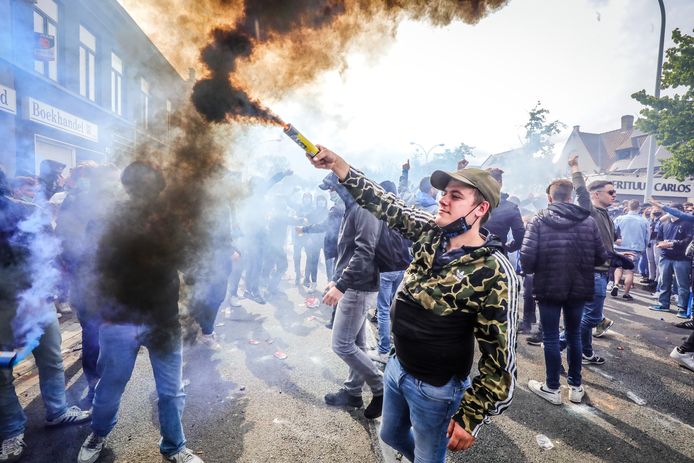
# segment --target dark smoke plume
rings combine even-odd
[[[432,1],[410,0],[369,1],[363,0],[299,0],[290,2],[281,0],[249,0],[243,3],[243,14],[232,27],[213,29],[210,42],[202,51],[201,60],[209,74],[194,86],[192,100],[196,108],[208,121],[219,122],[229,119],[249,119],[271,124],[280,124],[281,120],[256,100],[250,97],[237,76],[240,63],[262,60],[264,54],[273,56],[264,75],[274,74],[275,93],[280,94],[315,78],[318,73],[339,66],[347,47],[361,35],[374,29],[392,34],[398,22],[406,18],[428,21],[441,27],[457,20],[475,23],[490,12],[504,6],[509,0],[479,0],[467,1],[445,0]],[[229,1],[219,0],[218,6],[225,6]]]

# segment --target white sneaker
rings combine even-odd
[[[89,435],[82,445],[79,452],[77,461],[80,463],[94,463],[99,458],[100,454],[104,447],[106,442],[106,437],[100,437],[92,432]]]
[[[534,393],[539,396],[551,403],[557,405],[561,405],[562,403],[560,391],[559,389],[553,390],[548,388],[544,383],[533,380],[529,380],[528,385],[529,389]]]
[[[221,350],[221,346],[216,339],[215,333],[212,333],[208,335],[201,335],[200,340],[201,344],[208,348],[212,350],[217,351]]]
[[[383,364],[387,364],[389,358],[389,354],[387,353],[380,353],[377,348],[372,350],[369,350],[367,353],[368,357],[373,361],[378,362]]]
[[[240,299],[236,296],[231,296],[229,301],[229,305],[232,307],[241,307]]]
[[[65,302],[55,302],[54,304],[58,313],[63,314],[68,314],[72,313],[72,309],[69,303]]]
[[[76,406],[71,406],[63,414],[50,420],[45,421],[45,427],[51,427],[73,425],[85,423],[91,419],[91,410],[83,410]]]
[[[678,362],[678,364],[690,370],[694,371],[694,352],[679,353],[677,346],[670,354],[670,357]]]
[[[8,438],[2,441],[2,445],[0,451],[0,462],[9,463],[18,461],[21,457],[27,444],[23,441],[24,434],[23,433],[16,436]]]
[[[178,463],[204,463],[202,459],[197,456],[188,448],[184,448],[184,449],[177,453],[171,456],[163,456],[163,462]]]
[[[571,402],[579,404],[582,400],[585,394],[585,389],[581,386],[575,387],[577,386],[569,386],[569,399]]]

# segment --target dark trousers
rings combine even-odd
[[[682,345],[681,347],[686,351],[684,352],[694,352],[694,331],[692,331],[687,339]]]
[[[582,353],[581,330],[581,323],[585,301],[566,301],[562,303],[545,301],[539,301],[540,321],[542,325],[547,387],[559,390],[560,382],[561,357],[559,335],[559,325],[562,312],[564,313],[564,319],[566,338],[568,345],[568,361],[569,365],[568,376],[568,383],[573,386],[581,386]]]
[[[200,326],[203,334],[208,335],[214,333],[214,323],[216,319],[220,305],[224,301],[227,290],[228,273],[221,272],[215,279],[197,281],[194,286],[191,309],[191,313]]]
[[[304,276],[304,281],[316,283],[317,281],[317,277],[319,261],[321,246],[313,246],[309,245],[306,248],[307,257]]]
[[[530,325],[537,322],[536,313],[536,303],[532,295],[533,289],[534,275],[525,275],[523,282],[523,316],[522,325],[529,328]]]
[[[97,370],[97,361],[100,353],[99,340],[99,329],[103,322],[97,315],[89,314],[83,307],[79,307],[72,304],[76,310],[78,319],[82,330],[82,367],[89,386],[90,390],[94,389],[98,381],[100,376]]]

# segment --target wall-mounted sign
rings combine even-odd
[[[12,114],[16,114],[16,93],[14,89],[1,85],[0,86],[0,111],[4,111],[8,112]]]
[[[34,35],[34,59],[40,61],[55,61],[55,37],[47,34],[35,32]]]
[[[74,115],[32,98],[27,98],[25,108],[28,113],[26,117],[30,120],[86,139],[91,141],[98,142],[98,126]]]
[[[694,182],[690,181],[680,182],[673,178],[654,178],[653,191],[654,196],[685,198],[694,197]],[[608,176],[600,175],[598,176],[590,176],[587,183],[596,180],[610,180],[614,185],[619,199],[619,194],[632,195],[638,195],[643,196],[646,188],[646,177],[626,176]]]

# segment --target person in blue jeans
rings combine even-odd
[[[651,198],[650,203],[654,206],[660,208],[674,219],[658,224],[656,228],[656,246],[662,251],[662,257],[659,263],[660,275],[658,285],[658,304],[651,307],[651,310],[660,311],[669,311],[670,301],[670,292],[673,285],[673,273],[677,287],[678,299],[678,317],[687,319],[687,308],[690,286],[691,259],[685,255],[686,246],[691,242],[694,234],[694,215],[684,212],[681,205],[676,205],[672,207],[665,206]]]
[[[4,172],[0,168],[0,351],[15,351],[39,342],[34,349],[33,354],[39,374],[41,397],[45,407],[45,423],[48,427],[83,423],[89,420],[91,412],[67,405],[59,323],[53,305],[47,302],[40,306],[28,306],[26,301],[47,301],[55,289],[50,278],[43,280],[44,284],[34,285],[40,269],[56,269],[57,253],[46,253],[46,249],[60,249],[50,227],[50,217],[37,206],[10,197],[10,188]],[[26,447],[23,439],[27,421],[15,390],[12,364],[0,368],[0,462],[7,463],[17,461],[22,457]],[[43,225],[38,227],[25,227],[28,223]],[[37,244],[42,252],[37,254]]]
[[[605,250],[596,224],[589,211],[572,203],[573,185],[570,180],[562,179],[553,181],[547,188],[549,207],[540,211],[529,223],[520,252],[521,263],[524,271],[534,276],[532,294],[538,303],[542,328],[546,373],[546,381],[542,382],[531,379],[528,384],[530,390],[537,395],[555,405],[561,405],[560,382],[561,358],[559,331],[560,318],[563,312],[568,348],[568,368],[569,401],[580,403],[584,394],[581,378],[583,333],[591,334],[591,330],[583,330],[584,306],[592,307],[590,300],[594,301],[598,280],[604,297],[603,280],[594,274],[594,266],[602,264],[605,259]]]
[[[376,304],[376,311],[378,331],[378,344],[376,349],[369,351],[369,357],[374,361],[386,364],[391,348],[391,336],[390,307],[407,268],[412,260],[410,251],[411,241],[404,239],[399,233],[388,228],[387,223],[383,222],[377,247],[387,249],[381,249],[382,262],[378,262],[381,269],[379,287]],[[387,192],[397,196],[397,188],[392,181],[387,180],[380,183],[381,187]],[[385,256],[389,257],[386,262]]]
[[[585,303],[581,325],[581,335],[583,356],[582,363],[587,364],[604,364],[605,359],[595,354],[592,345],[592,328],[599,328],[600,336],[604,333],[613,325],[613,321],[604,316],[604,307],[610,262],[608,258],[614,255],[615,231],[614,225],[607,209],[615,202],[617,193],[612,182],[605,180],[596,180],[586,186],[584,177],[578,166],[578,154],[572,153],[568,161],[572,174],[572,181],[578,205],[590,212],[590,216],[595,220],[606,254],[603,262],[595,265],[593,278],[594,284],[594,295],[591,301]],[[560,346],[562,350],[567,346],[566,333],[562,333],[560,337]]]
[[[388,358],[391,347],[390,332],[391,328],[390,317],[390,306],[404,275],[404,270],[400,271],[384,272],[380,273],[380,279],[379,290],[376,301],[377,311],[378,340],[377,349],[369,352],[369,357],[374,360],[384,364],[387,363]]]
[[[181,332],[178,310],[179,282],[178,268],[183,268],[186,235],[176,216],[160,196],[166,185],[164,178],[160,171],[146,162],[136,161],[125,168],[121,176],[121,182],[130,199],[115,207],[113,217],[106,227],[98,246],[96,266],[99,276],[97,284],[103,323],[99,332],[100,352],[96,367],[100,378],[96,386],[93,402],[92,431],[81,446],[77,459],[78,463],[95,463],[105,445],[107,437],[116,424],[121,398],[132,373],[139,350],[144,345],[148,350],[156,385],[161,438],[160,448],[164,461],[179,463],[202,463],[201,459],[187,448],[181,420],[185,399],[183,390]]]
[[[487,171],[464,167],[454,172],[434,171],[430,184],[442,192],[437,215],[409,206],[355,169],[339,156],[326,148],[319,147],[320,151],[310,160],[315,167],[332,170],[343,186],[360,206],[412,241],[413,258],[391,308],[395,354],[387,363],[384,383],[382,421],[380,435],[384,442],[415,463],[444,463],[447,450],[460,451],[471,448],[488,417],[502,413],[511,403],[516,384],[515,356],[519,283],[514,270],[504,255],[501,241],[480,227],[499,203],[500,187]],[[467,388],[464,382],[471,370],[476,348],[480,351],[478,373]]]

